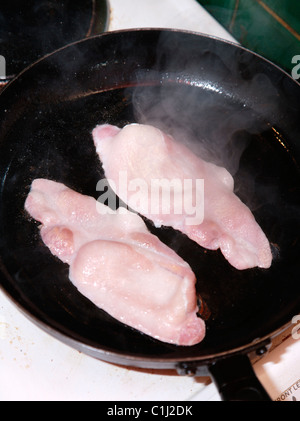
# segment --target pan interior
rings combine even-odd
[[[291,320],[299,309],[299,215],[300,181],[298,156],[291,151],[289,133],[284,133],[250,106],[243,106],[233,97],[212,88],[211,79],[194,87],[190,82],[159,78],[149,83],[129,83],[92,93],[81,84],[81,95],[71,95],[67,90],[52,94],[42,82],[41,96],[25,108],[22,95],[30,85],[25,73],[22,80],[16,81],[4,93],[1,100],[10,102],[11,112],[6,115],[2,126],[0,167],[1,179],[0,215],[1,231],[0,240],[2,287],[17,303],[37,321],[49,326],[63,335],[90,347],[102,358],[102,351],[110,351],[120,356],[120,361],[127,356],[150,358],[202,358],[248,344],[256,339],[269,334]],[[147,220],[148,228],[187,261],[197,275],[197,289],[211,312],[207,322],[207,336],[201,344],[188,348],[164,344],[120,323],[95,306],[78,292],[68,279],[68,267],[53,257],[40,239],[38,224],[29,218],[24,209],[24,203],[33,179],[43,177],[64,183],[76,191],[98,198],[96,184],[104,175],[101,164],[94,150],[91,131],[97,124],[106,123],[115,124],[120,127],[133,122],[154,124],[174,135],[180,135],[196,153],[206,154],[207,158],[228,167],[234,173],[236,192],[251,209],[271,242],[274,253],[274,262],[270,270],[254,269],[240,272],[230,266],[220,253],[205,250],[180,233],[168,228],[157,229]],[[33,67],[31,77],[39,70]]]

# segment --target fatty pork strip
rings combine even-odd
[[[65,263],[69,264],[69,276],[71,281],[84,296],[116,319],[161,341],[179,345],[189,346],[201,342],[205,335],[205,324],[196,314],[198,310],[195,285],[196,279],[189,265],[155,236],[150,233],[141,217],[124,209],[114,212],[91,197],[82,195],[59,183],[44,179],[37,179],[32,182],[31,190],[25,202],[25,208],[32,217],[41,223],[40,232],[42,240],[52,253]]]
[[[249,209],[234,193],[234,179],[226,169],[204,161],[182,144],[158,129],[148,125],[131,124],[122,129],[109,125],[100,125],[95,128],[92,133],[96,150],[102,163],[106,176],[115,192],[133,210],[152,220],[156,227],[169,226],[184,233],[190,238],[206,249],[215,250],[220,249],[224,256],[235,268],[242,270],[255,267],[266,268],[271,267],[272,257],[269,241]],[[174,195],[174,202],[169,212],[162,211],[153,213],[151,203],[156,198],[151,197],[152,187],[149,186],[156,180],[181,180],[183,186],[186,180],[193,180],[192,188],[182,190],[184,198]],[[186,212],[183,206],[181,213],[176,206],[176,200],[186,201],[190,203],[196,203],[199,195],[199,189],[204,187],[203,220],[191,223],[191,214]],[[132,180],[146,180],[149,189],[142,189],[138,192],[129,191],[128,186]],[[125,174],[129,182],[127,186],[121,181]],[[196,180],[204,180],[204,185],[197,185]],[[162,204],[164,192],[162,188],[160,199]]]

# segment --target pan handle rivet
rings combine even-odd
[[[177,367],[177,371],[179,375],[184,376],[193,377],[196,375],[197,371],[198,370],[194,367],[189,366],[191,365],[185,364],[181,364]]]
[[[257,349],[256,352],[256,354],[259,356],[265,355],[263,354],[267,353],[267,348],[265,347],[264,347]]]

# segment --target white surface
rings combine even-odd
[[[147,400],[152,401],[188,401],[216,401],[220,400],[215,387],[207,378],[189,378],[179,377],[176,373],[136,370],[132,370],[101,362],[80,353],[59,342],[32,324],[0,291],[0,401],[14,401],[18,400],[29,401],[74,401],[81,400],[116,401],[120,400],[131,401]],[[178,29],[186,29],[214,35],[232,41],[232,37],[194,0],[111,0],[111,17],[110,30],[138,27],[170,27]],[[279,362],[286,361],[285,356],[290,360],[292,349],[296,370],[299,370],[299,342],[294,341],[278,358],[278,363],[259,364],[258,373],[274,394],[274,400],[280,390],[273,387],[277,371],[283,366]]]
[[[111,8],[111,20],[109,30],[152,27],[150,28],[169,28],[194,31],[203,33],[219,37],[229,41],[236,42],[232,36],[198,3],[194,0],[110,0]]]

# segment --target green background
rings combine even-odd
[[[260,54],[289,72],[296,66],[292,62],[292,58],[297,55],[300,55],[300,0],[197,0],[212,15],[244,46]]]

